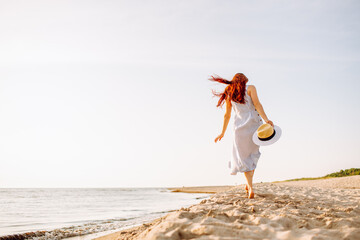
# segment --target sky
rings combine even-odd
[[[222,91],[226,86],[208,81],[209,75],[216,74],[231,80],[235,73],[242,72],[257,89],[259,98],[269,119],[282,128],[282,137],[276,144],[259,148],[262,154],[255,172],[254,182],[275,181],[303,177],[317,177],[343,169],[360,167],[359,134],[360,104],[360,1],[207,1],[177,1],[173,0],[151,1],[80,0],[44,1],[0,1],[0,187],[164,187],[230,185],[246,183],[243,174],[232,176],[228,167],[233,145],[233,113],[224,138],[216,144],[213,140],[221,133],[225,108],[216,108],[217,98],[212,96],[211,89]]]

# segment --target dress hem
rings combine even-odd
[[[230,175],[237,175],[238,172],[241,173],[249,172],[255,170],[256,168],[256,167],[252,169],[247,171],[241,171],[231,172]]]

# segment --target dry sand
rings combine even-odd
[[[277,184],[280,184],[288,186],[311,187],[332,188],[356,189],[360,189],[360,175],[356,176],[344,177],[314,180],[302,181],[278,182],[280,183]]]
[[[306,181],[255,184],[255,199],[248,199],[242,185],[229,190],[215,194],[195,205],[172,212],[148,224],[135,228],[126,230],[102,237],[97,240],[131,239],[135,240],[170,239],[288,239],[360,239],[360,176]]]

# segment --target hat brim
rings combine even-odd
[[[265,146],[270,145],[278,141],[281,136],[282,132],[281,128],[278,126],[274,125],[275,135],[274,137],[267,141],[263,141],[259,139],[257,135],[257,131],[254,132],[252,139],[255,144],[261,146]]]

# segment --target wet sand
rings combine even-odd
[[[229,190],[235,187],[236,186],[200,186],[196,187],[190,187],[172,188],[167,188],[173,192],[177,192],[192,193],[208,193],[212,194],[213,193],[217,193]]]

